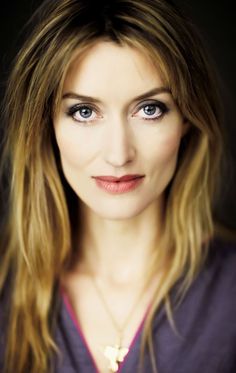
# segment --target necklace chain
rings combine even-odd
[[[112,313],[107,301],[106,300],[103,292],[102,291],[93,275],[92,278],[93,284],[106,311],[110,318],[112,322],[114,327],[120,335],[120,340],[121,338],[124,330],[134,312],[136,308],[136,307],[141,300],[143,296],[146,289],[147,284],[145,283],[134,304],[124,321],[121,325],[117,322]]]
[[[99,298],[105,309],[111,321],[119,336],[118,342],[114,345],[106,345],[103,352],[105,357],[109,360],[109,368],[111,372],[117,372],[119,369],[119,364],[122,362],[129,351],[129,347],[123,347],[122,342],[124,330],[130,319],[132,315],[133,315],[138,304],[141,300],[148,285],[148,281],[146,281],[139,294],[130,311],[125,319],[121,325],[117,321],[114,316],[104,295],[104,294],[96,280],[94,276],[91,276],[92,281],[95,289]]]

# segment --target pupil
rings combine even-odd
[[[144,110],[145,114],[149,115],[153,115],[155,113],[156,109],[157,108],[153,105],[149,105],[145,106]]]
[[[81,117],[82,115],[85,119],[86,118],[90,117],[91,113],[91,109],[85,107],[81,109],[80,108]]]

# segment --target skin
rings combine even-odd
[[[186,131],[187,127],[168,89],[164,85],[159,72],[140,52],[128,46],[119,46],[111,42],[101,41],[91,48],[82,60],[76,59],[71,63],[64,84],[60,111],[54,121],[55,133],[65,177],[78,196],[80,209],[84,224],[84,230],[80,234],[79,250],[83,254],[63,280],[64,286],[83,329],[88,344],[101,371],[106,371],[107,363],[98,349],[98,345],[109,343],[116,338],[116,332],[91,281],[91,274],[95,277],[110,305],[115,320],[125,320],[132,306],[140,297],[146,272],[162,231],[164,193],[175,172],[181,138]],[[121,176],[127,174],[140,174],[145,176],[138,188],[123,194],[113,195],[99,188],[91,176],[106,175]],[[150,286],[148,290],[137,305],[135,313],[125,329],[124,344],[129,344],[141,320],[150,301],[154,286]],[[94,109],[83,112],[91,118],[85,118],[81,110],[71,113],[71,108],[81,103]],[[70,94],[84,95],[99,99],[99,103],[72,98]],[[156,88],[163,92],[150,95],[144,99],[134,100],[139,96]],[[91,317],[91,309],[95,310],[100,324]],[[163,104],[167,106],[167,111],[163,112]],[[161,107],[156,106],[158,100],[162,103]],[[156,117],[155,122],[149,119]],[[148,108],[148,104],[155,105]]]

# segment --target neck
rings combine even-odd
[[[92,211],[87,208],[81,210],[83,225],[87,229],[83,229],[83,233],[80,239],[80,259],[79,263],[80,269],[84,272],[92,272],[94,275],[116,283],[124,283],[137,280],[143,277],[150,266],[153,254],[157,247],[161,232],[162,209],[153,204],[149,206],[146,210],[139,215],[131,219],[122,220],[107,220],[97,215]]]

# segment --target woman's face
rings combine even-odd
[[[175,170],[180,142],[186,126],[183,122],[183,118],[173,100],[168,88],[164,85],[159,73],[140,52],[127,46],[119,46],[114,43],[101,41],[90,49],[82,60],[75,59],[69,69],[64,84],[60,112],[54,120],[55,134],[60,153],[64,174],[68,182],[85,206],[103,218],[112,219],[126,219],[136,216],[151,206],[155,206],[161,202],[166,188],[173,176]],[[130,175],[126,181],[114,181],[107,176],[120,177]]]

